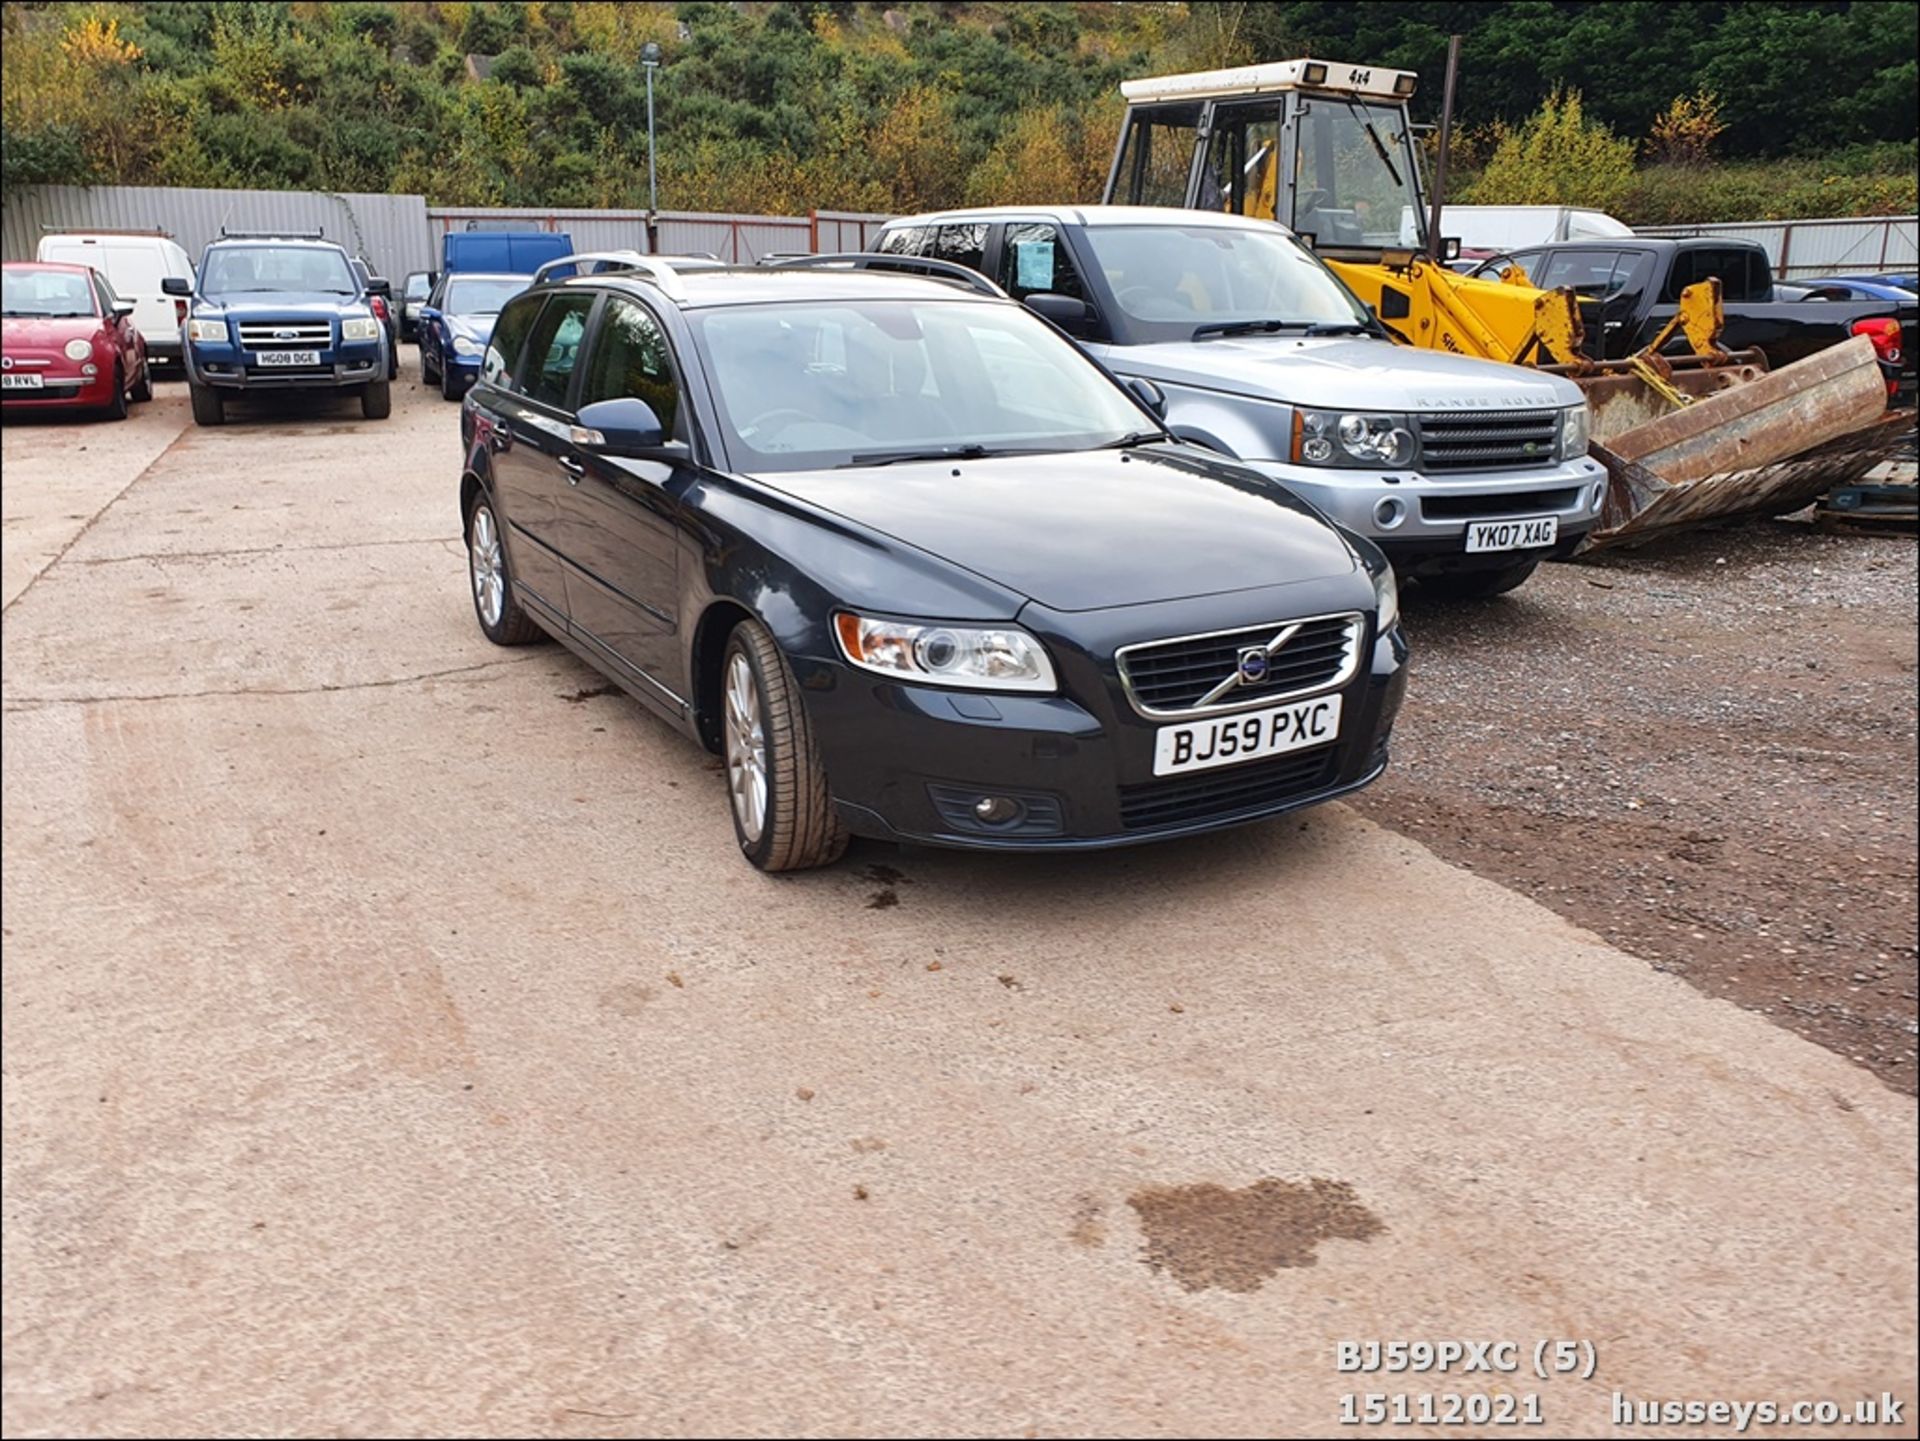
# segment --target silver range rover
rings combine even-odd
[[[1544,558],[1569,553],[1597,520],[1607,487],[1604,468],[1588,456],[1587,407],[1573,382],[1544,372],[1396,345],[1362,303],[1282,225],[1238,216],[1142,207],[989,207],[891,221],[875,245],[881,253],[928,257],[971,266],[1054,323],[1122,379],[1150,382],[1176,435],[1253,466],[1382,549],[1401,573],[1432,589],[1470,597],[1497,594],[1521,584]]]

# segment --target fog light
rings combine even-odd
[[[1597,511],[1601,509],[1605,502],[1607,491],[1607,481],[1602,481],[1595,484],[1592,490],[1591,508]]]
[[[981,823],[996,825],[1012,823],[1023,814],[1024,808],[1019,802],[1007,797],[988,796],[980,798],[973,805],[973,814]]]
[[[97,374],[98,368],[94,363],[88,363],[81,366],[80,369],[82,374],[90,377]]]
[[[1404,520],[1406,512],[1404,504],[1398,498],[1386,497],[1377,502],[1373,513],[1376,524],[1383,529],[1394,529]]]

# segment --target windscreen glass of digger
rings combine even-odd
[[[1299,233],[1312,235],[1317,248],[1390,248],[1404,245],[1402,225],[1410,213],[1417,236],[1424,236],[1426,217],[1419,204],[1414,153],[1405,112],[1396,106],[1367,104],[1353,100],[1317,96],[1299,104],[1291,217],[1281,217]]]
[[[1126,343],[1190,339],[1198,328],[1245,322],[1275,322],[1296,332],[1315,326],[1367,325],[1371,319],[1365,309],[1310,251],[1275,227],[1231,224],[1088,226],[1083,236],[1114,298]]]

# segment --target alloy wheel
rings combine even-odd
[[[731,801],[741,831],[748,842],[757,842],[765,827],[768,796],[767,752],[759,690],[746,656],[737,652],[729,658],[725,688],[725,731],[726,757]]]

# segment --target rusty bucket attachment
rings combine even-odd
[[[1912,416],[1887,413],[1885,381],[1868,338],[1858,337],[1742,384],[1738,378],[1715,384],[1716,393],[1626,429],[1608,427],[1591,451],[1609,470],[1609,494],[1598,526],[1588,539],[1587,548],[1621,544],[1674,528],[1743,515],[1780,515],[1804,507],[1833,486],[1853,482],[1893,453],[1912,429]],[[1709,375],[1725,367],[1706,366]]]

